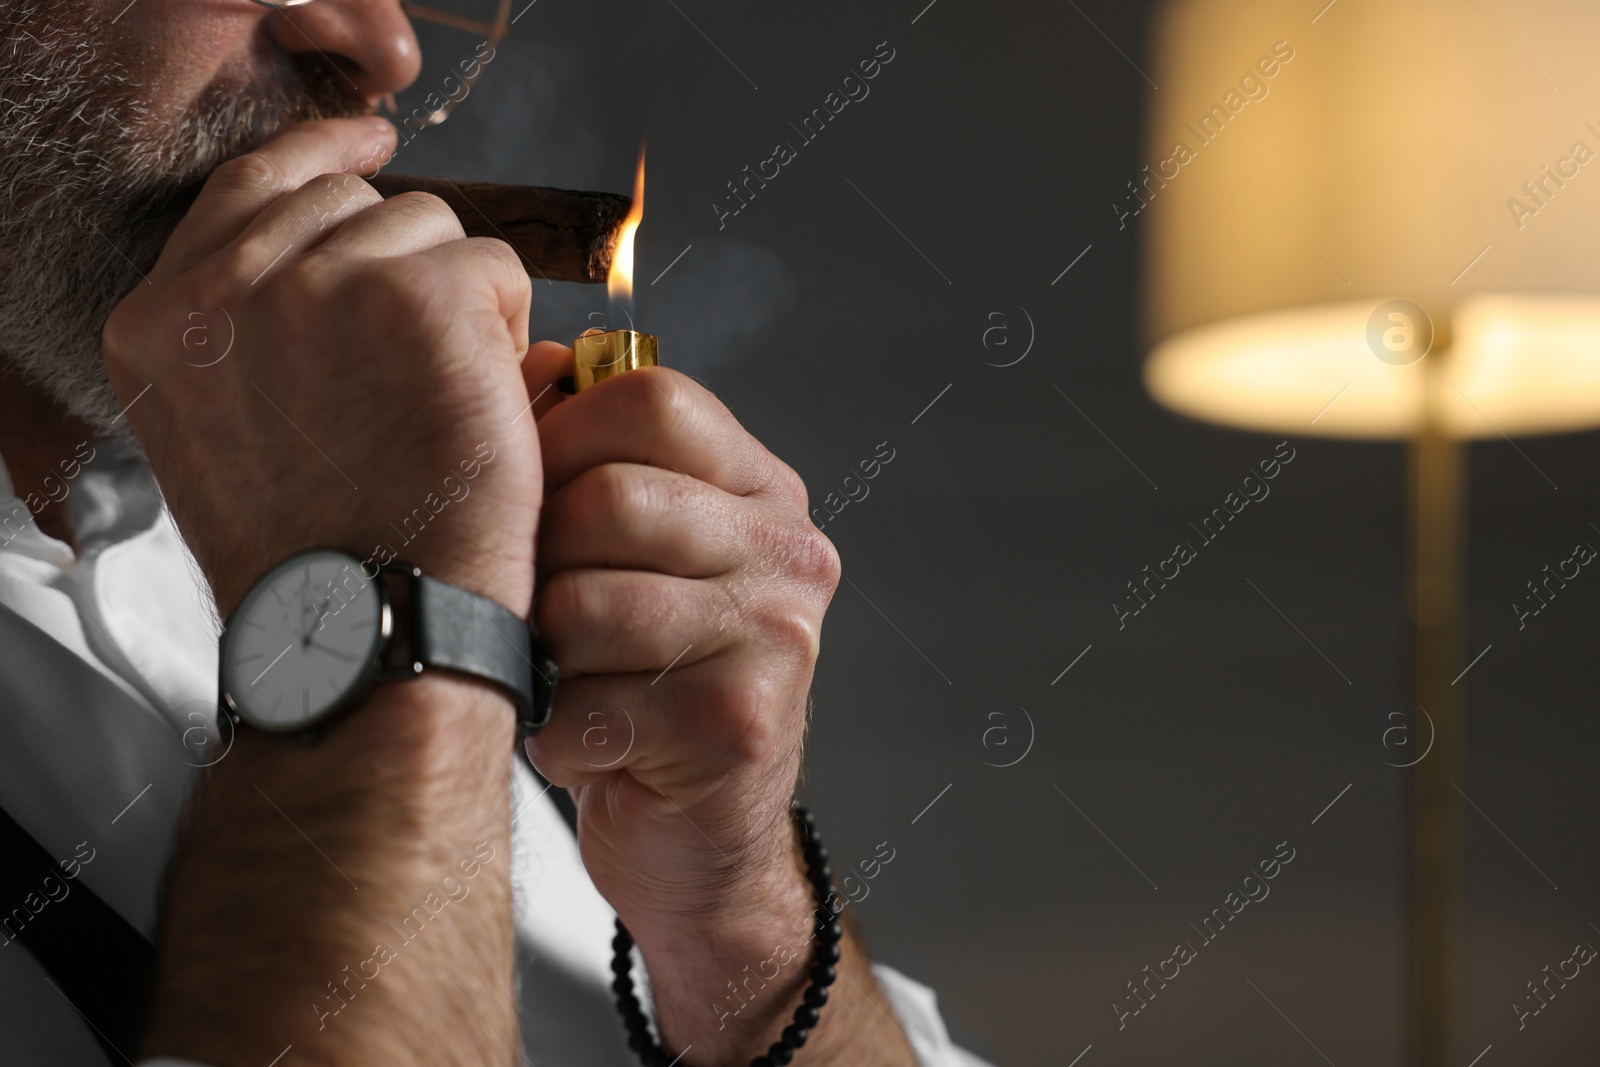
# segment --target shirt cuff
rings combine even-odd
[[[933,990],[882,964],[874,963],[872,967],[874,975],[899,1018],[902,1030],[914,1051],[919,1067],[992,1067],[988,1062],[953,1044],[950,1039],[937,1004],[937,997]]]

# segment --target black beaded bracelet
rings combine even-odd
[[[791,809],[802,839],[808,879],[819,911],[828,916],[812,933],[817,943],[810,975],[810,982],[779,1041],[751,1061],[751,1067],[781,1067],[790,1063],[796,1051],[805,1045],[829,997],[829,988],[837,978],[836,964],[840,961],[843,930],[828,902],[834,895],[827,852],[815,834],[814,815],[797,803]],[[652,1036],[631,978],[633,938],[619,918],[613,943],[613,993],[629,1034],[629,1047],[638,1054],[645,1067],[668,1067],[677,1062]]]

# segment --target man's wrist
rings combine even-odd
[[[849,922],[840,922],[828,937],[818,936],[818,930],[841,919],[845,900],[833,891],[819,901],[798,840],[789,856],[759,870],[742,866],[739,883],[745,892],[722,896],[695,921],[674,917],[647,925],[642,935],[628,928],[645,959],[660,1043],[669,1056],[686,1054],[699,1067],[742,1067],[763,1054],[794,1025],[807,1031],[793,1063],[829,1067],[868,1062],[889,1067],[912,1067],[917,1061],[891,1002],[875,980],[872,965]],[[834,974],[819,981],[813,974],[819,964],[830,964]],[[810,1019],[802,1021],[796,1010],[811,1006]],[[813,1000],[813,983],[824,986]]]
[[[447,671],[431,671],[416,677],[378,683],[350,718],[374,720],[361,729],[377,731],[401,751],[448,760],[461,756],[473,757],[486,751],[511,754],[516,730],[517,707],[511,692],[489,681]]]
[[[733,891],[696,914],[651,920],[631,929],[648,973],[662,1043],[678,1049],[693,1045],[697,1064],[744,1064],[767,1047],[787,1023],[809,979],[816,942],[814,934],[824,915],[813,897],[796,844],[791,854],[762,870],[743,870]]]
[[[496,980],[510,975],[509,886],[505,865],[482,860],[506,852],[513,718],[510,701],[485,684],[441,672],[398,683],[384,683],[314,743],[256,732],[242,733],[201,790],[179,843],[163,919],[162,968],[152,1026],[143,1051],[221,1063],[242,1060],[240,1048],[263,1053],[262,1062],[291,1040],[306,1064],[411,1063],[391,1022],[406,1002],[449,1004],[449,988],[431,977],[440,965],[460,963],[445,937],[429,936],[402,950],[389,920],[407,915],[448,877],[457,880],[463,857],[485,864],[450,913],[469,933]],[[368,974],[351,1011],[341,1013],[330,989],[371,964],[374,937],[393,943],[405,960],[379,983]],[[506,997],[484,996],[480,1002],[495,1021],[478,1036],[487,1050],[515,1025]],[[442,1025],[445,1014],[423,1012],[415,1017]]]

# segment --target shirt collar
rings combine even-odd
[[[53,482],[63,487],[78,549],[42,531],[34,518],[34,510],[45,502],[36,492],[19,498],[4,459],[0,454],[0,552],[14,552],[68,570],[96,548],[124,541],[150,529],[161,517],[164,505],[141,451],[133,446],[103,441],[83,441],[60,463]]]

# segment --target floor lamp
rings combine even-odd
[[[1600,7],[1573,0],[1459,3],[1454,0],[1353,0],[1288,4],[1277,0],[1169,0],[1157,7],[1150,69],[1148,161],[1113,207],[1123,228],[1143,228],[1150,351],[1144,374],[1149,392],[1167,408],[1207,422],[1285,435],[1408,441],[1408,591],[1412,628],[1413,699],[1434,726],[1433,750],[1413,768],[1409,1065],[1462,1067],[1460,979],[1464,887],[1460,775],[1467,751],[1462,729],[1464,596],[1465,442],[1600,427],[1600,164],[1600,109],[1586,115],[1583,103],[1600,99],[1600,75],[1582,49],[1600,33]]]

